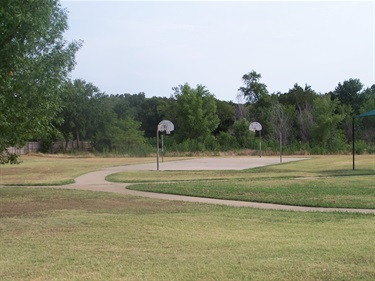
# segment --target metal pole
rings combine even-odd
[[[159,128],[157,128],[157,171],[159,171]]]
[[[282,133],[280,130],[280,163],[282,163]]]
[[[352,148],[353,164],[353,170],[355,170],[355,133],[354,122],[354,118],[352,118]]]
[[[260,139],[260,145],[259,143],[260,147],[260,153],[259,157],[263,156],[262,155],[261,141],[261,130],[259,131]]]
[[[164,152],[164,147],[163,138],[163,134],[161,135],[162,145],[162,152],[161,150],[162,156],[162,162],[163,164]]]

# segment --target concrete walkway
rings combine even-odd
[[[262,203],[248,202],[244,201],[226,200],[176,195],[137,191],[126,189],[131,184],[121,183],[112,183],[105,180],[105,177],[111,174],[125,171],[136,170],[156,170],[156,163],[146,164],[123,166],[107,168],[99,171],[89,173],[76,178],[74,184],[59,186],[53,186],[49,188],[73,189],[95,191],[111,192],[156,199],[169,200],[173,200],[199,203],[224,205],[238,207],[247,207],[263,209],[280,210],[307,212],[343,212],[360,213],[375,214],[375,209],[358,209],[336,208],[325,208],[296,206]],[[264,158],[254,157],[245,157],[227,158],[204,158],[174,161],[159,163],[159,170],[239,170],[277,164],[280,162],[280,158],[262,157]],[[283,158],[283,163],[302,160],[307,158],[289,158]]]

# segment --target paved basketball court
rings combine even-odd
[[[184,160],[178,160],[174,161],[169,158],[169,161],[163,162],[159,161],[159,171],[165,171],[172,170],[176,171],[193,170],[241,170],[270,165],[280,164],[280,158],[274,157],[211,157],[209,158],[199,158]],[[111,174],[126,171],[146,171],[144,170],[156,171],[157,167],[156,158],[154,163],[132,165],[111,167],[98,171],[86,174],[75,179],[75,185],[108,185],[109,183],[105,181],[105,177]],[[308,158],[298,158],[286,157],[282,159],[283,163],[294,161],[300,161]]]
[[[278,157],[211,157],[209,158],[200,158],[185,160],[170,161],[162,163],[159,159],[159,170],[240,170],[270,165],[279,164],[281,159]],[[126,170],[156,170],[157,166],[156,161],[154,163],[138,165],[132,165],[127,168],[123,167]],[[283,163],[294,161],[298,161],[307,159],[308,158],[284,157],[282,160]]]
[[[310,212],[350,212],[375,214],[375,210],[371,209],[324,208],[316,207],[293,206],[276,204],[249,202],[230,200],[226,200],[167,194],[163,194],[130,190],[126,188],[130,184],[108,182],[104,179],[108,175],[119,172],[133,170],[152,170],[156,171],[157,165],[154,163],[113,167],[94,172],[89,173],[76,178],[74,184],[59,186],[41,186],[38,188],[53,188],[74,189],[96,191],[112,192],[117,193],[163,200],[173,200],[199,203],[224,205],[238,207],[247,207],[265,209]],[[200,158],[185,160],[170,161],[159,164],[159,170],[240,170],[270,165],[280,164],[280,158],[270,157],[219,157],[213,158]],[[284,157],[283,163],[303,160],[308,158],[300,158]]]

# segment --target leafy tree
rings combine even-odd
[[[370,87],[364,90],[362,94],[363,96],[363,103],[360,109],[360,112],[358,113],[363,113],[367,111],[369,111],[375,109],[375,84]]]
[[[117,118],[122,119],[129,117],[127,116],[131,116],[133,117],[137,115],[134,109],[131,108],[129,99],[127,97],[130,95],[126,94],[124,95],[118,95],[110,96],[110,98],[112,101],[113,105],[113,109],[117,116]]]
[[[342,145],[343,136],[343,132],[338,129],[338,126],[343,119],[344,121],[345,115],[337,113],[339,110],[339,101],[336,99],[332,100],[328,95],[326,96],[320,96],[315,98],[313,106],[313,115],[314,123],[312,128],[312,132],[315,145],[323,150],[322,152],[329,150],[338,150],[342,149],[341,145]]]
[[[254,71],[254,70],[244,75],[243,75],[242,79],[244,84],[244,86],[240,87],[239,90],[247,100],[251,103],[255,103],[262,99],[264,96],[268,94],[267,88],[265,84],[261,83],[260,84],[261,74]]]
[[[220,146],[220,149],[224,151],[230,150],[233,149],[237,149],[240,147],[235,136],[227,132],[221,131],[220,131],[217,137],[217,140]],[[236,122],[238,122],[237,120]]]
[[[66,149],[69,141],[72,136],[77,143],[77,148],[79,148],[79,144],[82,137],[84,137],[89,130],[90,126],[94,126],[97,114],[94,110],[93,103],[95,96],[100,96],[101,94],[98,88],[92,84],[80,79],[78,79],[73,82],[67,82],[64,86],[61,93],[62,105],[61,117],[63,120],[62,124],[57,125],[62,133],[66,142],[65,149]]]
[[[137,94],[124,94],[125,99],[129,102],[129,106],[132,108],[134,108],[136,113],[142,112],[141,111],[144,101],[146,100],[145,93],[143,92],[141,92]]]
[[[164,112],[163,110],[166,104],[168,104],[168,98],[153,97],[151,98],[145,99],[139,112],[138,111],[137,120],[141,122],[141,130],[145,132],[145,137],[150,138],[156,137],[156,131],[158,123],[164,119],[167,119],[166,115],[169,112]]]
[[[102,152],[107,151],[113,151],[119,153],[141,153],[148,150],[144,135],[144,131],[142,128],[142,122],[136,119],[139,118],[144,118],[144,114],[152,113],[153,108],[145,108],[145,106],[148,102],[143,92],[135,95],[128,94],[112,96],[106,96],[100,104],[97,107],[94,115],[97,116],[98,122],[95,123],[96,125],[92,134],[88,135],[95,149]],[[94,98],[93,101],[98,101],[102,100]]]
[[[239,144],[241,148],[252,148],[252,143],[254,142],[255,134],[251,133],[249,129],[250,122],[249,121],[245,119],[241,119],[234,122],[233,127],[233,134],[236,139],[237,143]]]
[[[305,108],[300,111],[297,112],[297,123],[299,127],[299,134],[300,140],[304,143],[310,143],[312,140],[312,128],[314,123],[312,111],[312,105],[307,105]]]
[[[284,94],[279,94],[278,99],[279,102],[282,106],[284,108],[288,107],[289,115],[291,126],[290,130],[288,133],[288,138],[292,137],[296,139],[305,143],[311,141],[311,135],[312,117],[311,113],[312,105],[314,100],[318,95],[310,86],[306,85],[302,87],[295,83],[294,87]],[[283,139],[283,143],[285,143],[287,139]],[[290,112],[294,108],[294,113]]]
[[[255,104],[251,104],[248,106],[250,122],[252,122],[256,121],[262,124],[263,128],[261,133],[262,137],[273,137],[272,127],[271,122],[271,112],[272,104],[278,101],[278,97],[275,93],[271,95],[266,95],[260,100]],[[260,132],[256,132],[257,135]]]
[[[191,139],[197,139],[204,140],[211,135],[212,132],[216,129],[219,124],[219,119],[217,113],[217,109],[214,95],[209,92],[204,86],[198,84],[195,89],[190,87],[187,83],[174,88],[174,96],[176,100],[176,122],[175,126],[176,130],[176,135],[178,135],[181,140],[190,138]]]
[[[375,143],[375,117],[373,116],[369,116],[371,117],[361,118],[356,121],[357,132],[356,136],[363,139],[364,141],[369,142]],[[359,114],[375,109],[375,85],[372,85],[372,87],[368,88],[363,91],[363,95],[364,101],[360,109],[359,110]]]
[[[350,105],[354,111],[354,114],[359,114],[359,110],[363,103],[365,99],[365,96],[362,91],[364,86],[360,81],[359,79],[350,79],[345,81],[341,84],[340,82],[338,85],[335,89],[333,93],[331,93],[332,98],[337,98],[341,103],[346,105]]]
[[[168,99],[159,97],[146,98],[144,93],[141,93],[133,95],[129,94],[117,95],[110,98],[114,100],[114,109],[119,119],[133,118],[137,121],[141,122],[140,130],[144,131],[145,137],[155,137],[157,125],[161,120],[165,118],[165,114],[164,107],[168,107]]]
[[[311,87],[307,85],[306,84],[304,88],[296,84],[295,84],[293,88],[288,91],[287,93],[279,95],[278,99],[281,104],[286,105],[294,105],[296,109],[300,112],[307,107],[312,105],[313,101],[317,95],[318,94],[314,91],[313,91]]]
[[[88,104],[89,110],[87,117],[88,122],[86,126],[84,137],[86,141],[91,141],[92,146],[95,150],[102,151],[106,148],[111,147],[111,139],[113,136],[111,128],[115,124],[117,119],[115,113],[113,109],[113,104],[111,99],[103,93],[98,92],[93,95],[90,99]]]
[[[0,129],[1,134],[0,143],[0,151],[4,151],[7,146],[19,145],[36,135],[46,134],[51,127],[51,123],[60,107],[60,102],[57,94],[60,86],[74,66],[74,57],[82,42],[75,42],[67,43],[62,36],[67,27],[67,13],[61,7],[57,0],[34,1],[14,0],[1,0],[0,5]]]
[[[127,118],[122,120],[117,120],[112,128],[113,132],[112,137],[112,144],[111,149],[119,151],[128,152],[132,150],[140,147],[145,144],[145,139],[143,135],[144,133],[140,129],[141,123],[131,118]]]
[[[220,121],[218,126],[216,130],[215,131],[215,135],[219,133],[220,132],[228,132],[229,130],[232,126],[235,121],[235,106],[233,103],[224,101],[216,100],[216,104],[218,115]]]

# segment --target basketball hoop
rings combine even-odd
[[[169,135],[174,129],[174,125],[171,121],[167,120],[164,120],[160,122],[157,127],[157,170],[159,170],[159,131],[161,132],[165,132],[164,131]],[[164,148],[163,139],[162,137],[162,157],[164,153]],[[163,138],[163,135],[162,136]]]
[[[259,156],[260,158],[262,154],[261,143],[261,135],[262,125],[258,122],[252,122],[249,127],[249,130],[253,132],[258,131],[259,131],[260,142],[259,145]]]
[[[261,131],[262,129],[262,125],[258,122],[252,122],[249,127],[249,130],[254,132],[257,131]]]
[[[158,131],[163,132],[164,132],[165,130],[166,134],[170,134],[174,129],[174,125],[171,121],[167,120],[165,120],[161,121],[158,125]]]

